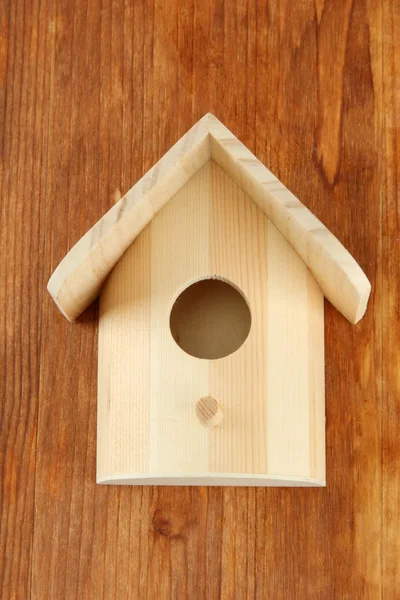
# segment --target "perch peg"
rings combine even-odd
[[[197,401],[196,406],[196,414],[201,423],[211,428],[218,426],[222,422],[223,418],[223,413],[217,401],[212,397],[208,396],[202,398]]]

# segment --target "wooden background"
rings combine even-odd
[[[1,456],[0,591],[1,599],[202,599],[343,600],[400,598],[400,432],[399,211],[397,197],[399,184],[400,52],[400,4],[397,0],[198,0],[0,0],[0,161],[1,209],[0,234],[0,342]],[[355,328],[326,303],[327,489],[109,488],[95,485],[97,303],[73,326],[59,314],[44,287],[53,269],[73,243],[110,207],[117,187],[124,193],[196,120],[211,110],[334,232],[364,268],[374,287],[367,315]]]

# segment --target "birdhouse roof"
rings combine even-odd
[[[213,115],[207,114],[186,133],[70,250],[55,270],[48,283],[48,289],[62,313],[70,320],[75,320],[91,303],[98,295],[105,280],[115,265],[134,240],[153,218],[191,177],[211,159],[220,165],[240,188],[257,204],[297,252],[310,269],[327,299],[353,324],[361,319],[365,312],[371,288],[369,281],[359,265],[334,235],[271,172]]]

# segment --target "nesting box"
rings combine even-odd
[[[354,324],[364,315],[371,287],[359,265],[321,222],[215,117],[207,114],[70,250],[49,281],[49,290],[62,312],[72,321],[100,294],[98,381],[97,481],[103,484],[163,484],[325,486],[324,315],[324,295]]]

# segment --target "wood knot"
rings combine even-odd
[[[218,426],[222,422],[223,418],[223,413],[220,407],[218,402],[212,396],[208,396],[199,399],[196,404],[196,414],[201,423],[206,426],[212,428]]]
[[[182,533],[185,527],[186,521],[186,517],[185,513],[169,507],[164,507],[155,511],[153,518],[153,527],[156,532],[163,536],[172,538],[175,537],[179,537]]]

